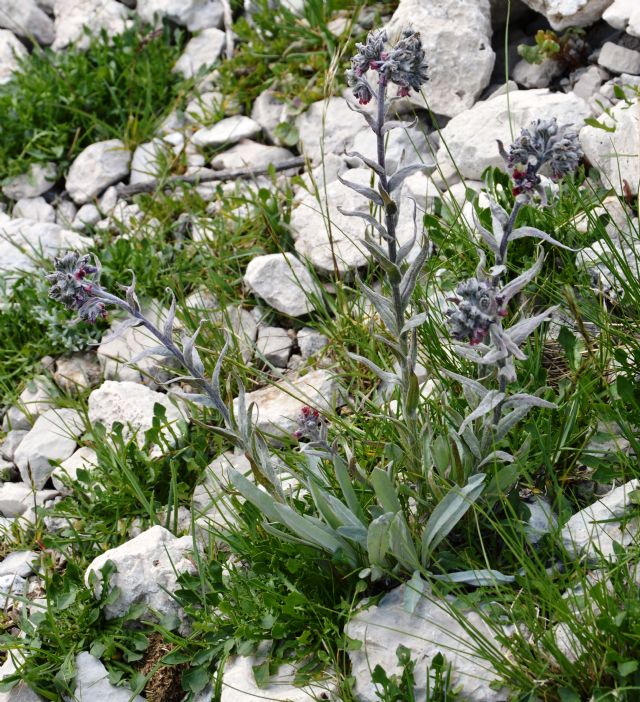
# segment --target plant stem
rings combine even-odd
[[[522,202],[516,200],[505,229],[496,260],[496,265],[504,265],[506,259],[506,255],[508,243],[513,230],[517,215],[522,206]]]

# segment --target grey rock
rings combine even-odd
[[[308,327],[303,327],[297,334],[297,342],[303,359],[306,359],[319,353],[329,344],[329,338],[313,329]]]
[[[109,681],[109,673],[99,659],[86,652],[77,655],[75,660],[76,666],[74,702],[95,702],[99,701],[106,702],[145,702],[145,698],[138,695],[133,696],[131,689],[127,686],[114,686]]]
[[[146,23],[161,23],[162,19],[167,19],[186,28],[192,32],[208,28],[221,26],[223,15],[223,6],[219,0],[137,0],[137,12],[141,20]]]
[[[605,70],[598,66],[590,66],[581,71],[578,77],[572,88],[573,93],[582,99],[588,102],[598,91],[604,82],[610,76]]]
[[[10,606],[14,605],[17,599],[22,597],[26,594],[27,588],[27,581],[22,577],[12,574],[0,575],[0,610],[6,610]]]
[[[56,366],[54,374],[54,379],[59,388],[64,392],[68,394],[76,394],[80,391],[88,389],[98,384],[101,378],[101,371],[99,363],[94,353],[86,352],[79,352],[66,357],[61,357],[56,360]]]
[[[277,435],[292,435],[297,426],[297,419],[301,409],[305,404],[323,411],[331,411],[342,402],[339,386],[334,374],[323,368],[311,372],[301,377],[285,378],[277,383],[246,394],[246,407],[255,402],[257,411],[253,416],[258,428],[268,434]],[[237,398],[234,402],[234,410],[238,411]]]
[[[601,49],[598,59],[598,65],[615,73],[627,73],[632,75],[636,75],[640,74],[640,52],[611,42],[606,42]]]
[[[489,83],[496,56],[491,46],[491,16],[489,0],[401,0],[387,28],[390,36],[398,35],[407,25],[418,30],[427,56],[429,80],[422,89],[422,94],[413,92],[407,102],[411,105],[423,109],[427,107],[437,114],[452,117],[471,107]]]
[[[86,228],[95,226],[102,218],[101,214],[97,207],[92,203],[87,203],[79,208],[73,220],[72,229],[80,231]]]
[[[8,518],[13,518],[21,516],[30,508],[34,505],[41,506],[53,499],[59,494],[56,490],[42,490],[34,492],[26,483],[18,483],[8,482],[0,485],[0,513]]]
[[[311,160],[313,165],[318,165],[322,162],[323,154],[341,154],[350,149],[356,134],[364,129],[368,129],[365,122],[349,108],[345,99],[341,97],[332,97],[322,101],[312,103],[307,110],[296,118],[295,124],[299,132],[301,149],[304,155]]]
[[[166,412],[166,422],[174,426],[164,428],[162,432],[164,441],[169,445],[174,445],[176,440],[172,434],[181,435],[181,424],[187,417],[186,410],[178,404],[174,403],[168,395],[154,391],[140,384],[128,381],[119,382],[109,380],[90,393],[88,401],[88,417],[91,424],[99,422],[109,431],[117,421],[123,425],[123,437],[129,438],[135,435],[137,442],[141,447],[144,443],[144,432],[151,428],[154,415],[154,404],[161,404]],[[159,455],[154,449],[153,454]]]
[[[243,281],[248,288],[272,307],[283,314],[294,317],[301,316],[312,312],[315,307],[307,295],[311,294],[320,295],[319,291],[307,268],[294,256],[288,253],[261,255],[252,259],[247,267]]]
[[[49,478],[54,468],[53,461],[61,461],[71,456],[77,446],[77,438],[84,428],[81,416],[76,410],[68,409],[51,409],[42,414],[36,421],[33,427],[25,437],[16,451],[14,459],[23,481],[28,485],[33,484],[36,489],[41,489]]]
[[[65,477],[73,481],[77,481],[77,475],[79,468],[90,472],[94,469],[98,461],[96,452],[92,447],[84,446],[77,450],[68,458],[53,470],[51,476],[54,487],[58,490],[64,490],[65,486],[61,477]]]
[[[108,186],[126,177],[129,173],[129,165],[131,158],[131,153],[120,139],[112,139],[95,143],[84,149],[76,158],[70,167],[66,182],[66,188],[69,194],[76,204],[85,204],[103,192]]]
[[[489,661],[483,659],[477,650],[478,645],[467,631],[472,626],[485,641],[485,645],[500,649],[494,633],[477,612],[468,610],[454,615],[449,610],[453,597],[441,600],[426,590],[411,615],[405,609],[406,586],[402,585],[385,595],[377,605],[357,613],[345,628],[346,635],[362,643],[362,648],[349,652],[351,672],[355,679],[354,692],[359,702],[373,702],[379,699],[379,686],[371,680],[371,671],[379,664],[389,675],[402,673],[395,653],[399,645],[409,648],[415,664],[414,699],[425,699],[427,683],[426,670],[435,656],[443,651],[452,668],[451,686],[458,689],[462,699],[472,702],[495,702],[510,699],[504,691],[494,689],[500,678]],[[466,620],[463,626],[460,616]]]
[[[635,99],[630,106],[622,102],[612,108],[610,117],[603,114],[600,119],[604,124],[615,128],[614,133],[587,125],[580,130],[580,142],[587,158],[600,172],[606,187],[613,187],[618,194],[623,194],[625,179],[629,185],[631,192],[636,192],[640,184],[640,160],[637,156],[640,151],[640,99]]]
[[[116,548],[110,549],[92,561],[85,573],[85,583],[91,587],[90,574],[95,573],[97,578],[93,588],[96,597],[100,597],[102,590],[102,579],[99,573],[107,561],[112,561],[118,570],[111,577],[109,584],[110,588],[118,587],[118,595],[115,601],[107,605],[103,610],[107,619],[123,616],[134,604],[145,603],[150,611],[162,615],[174,615],[184,617],[183,611],[170,594],[176,590],[178,574],[185,572],[195,573],[196,569],[189,555],[193,548],[192,536],[177,538],[161,526],[154,526],[133,539]]]
[[[541,64],[533,64],[521,59],[513,68],[512,77],[517,83],[525,88],[547,88],[553,80],[563,73],[564,69],[564,65],[561,61],[550,59],[543,60]]]
[[[187,123],[203,126],[215,120],[216,116],[219,116],[224,107],[225,99],[221,93],[214,91],[209,91],[200,94],[189,102],[184,110]]]
[[[163,140],[159,139],[154,139],[153,141],[144,143],[139,145],[134,152],[131,164],[130,184],[136,184],[153,182],[158,177],[163,166],[170,162],[169,158],[168,149]]]
[[[552,532],[556,529],[558,524],[556,516],[548,502],[541,498],[535,498],[534,501],[527,503],[526,506],[530,514],[524,528],[527,542],[531,544],[537,544],[544,535]]]
[[[89,28],[91,34],[96,35],[103,31],[110,37],[122,33],[129,26],[128,11],[124,5],[114,0],[55,0],[54,10],[55,18],[55,39],[51,48],[57,51],[73,44],[78,48],[84,49],[88,48],[91,38],[84,29]]]
[[[240,354],[246,363],[252,358],[254,349],[254,344],[257,334],[257,325],[250,312],[239,306],[233,306],[217,312],[213,317],[215,323],[224,328],[232,334],[237,350]]]
[[[602,16],[603,19],[614,28],[624,30],[628,34],[635,37],[640,37],[640,6],[636,0],[614,0],[612,4],[606,9]]]
[[[590,116],[591,112],[587,104],[576,96],[571,94],[553,93],[546,89],[520,90],[507,96],[503,95],[479,102],[469,110],[451,119],[441,132],[441,137],[446,146],[441,146],[438,152],[438,164],[446,169],[455,163],[463,178],[481,180],[482,172],[489,166],[504,168],[504,163],[499,153],[497,140],[502,140],[507,147],[511,142],[510,121],[516,136],[535,119],[556,117],[559,123],[572,124],[579,128],[585,118]]]
[[[44,698],[32,691],[25,682],[20,682],[8,692],[0,692],[0,702],[43,702]],[[16,665],[20,660],[14,662],[13,657],[17,654],[9,652],[6,660],[0,668],[0,683],[7,677],[13,674],[16,670]]]
[[[236,115],[222,120],[216,123],[213,127],[200,129],[196,131],[191,140],[195,145],[206,148],[211,148],[232,145],[244,139],[250,139],[256,136],[260,133],[260,126],[250,118],[242,115]]]
[[[214,170],[231,170],[249,168],[265,168],[272,164],[277,164],[294,158],[293,152],[281,147],[261,144],[247,139],[240,142],[229,149],[215,156],[210,164]]]
[[[608,559],[615,559],[614,542],[626,548],[636,541],[639,528],[639,521],[637,517],[623,522],[622,518],[627,514],[632,504],[631,493],[640,487],[640,480],[632,480],[613,490],[607,495],[586,508],[573,515],[566,523],[561,532],[562,543],[572,558],[586,557],[587,561],[597,563],[601,557]]]
[[[203,30],[196,36],[189,40],[182,54],[174,66],[173,71],[181,74],[185,78],[193,78],[200,70],[213,65],[219,58],[225,46],[226,40],[225,33],[215,28],[209,28]]]
[[[28,429],[22,430],[12,430],[8,431],[0,445],[0,457],[12,462],[17,448],[28,432]]]
[[[546,17],[554,30],[560,30],[572,27],[583,27],[588,26],[600,20],[605,9],[611,4],[614,0],[522,0],[525,4]]]
[[[251,118],[260,125],[265,135],[271,143],[277,144],[279,141],[275,132],[277,125],[291,120],[290,109],[281,99],[280,100],[272,89],[267,89],[260,94],[253,103],[251,114]]]
[[[278,327],[266,326],[259,328],[258,332],[257,347],[258,356],[265,359],[268,364],[281,368],[285,368],[292,348],[292,342],[291,338],[285,329]]]
[[[25,578],[34,573],[35,567],[39,560],[39,555],[32,551],[13,551],[4,557],[0,564],[0,577],[10,575],[16,575],[20,577]]]
[[[22,198],[15,203],[12,213],[13,218],[23,218],[39,222],[45,222],[54,223],[56,219],[56,214],[54,208],[41,197],[33,198]]]
[[[17,3],[13,0],[0,0],[0,26],[9,30],[19,36],[29,39],[33,36],[40,44],[48,45],[53,42],[55,34],[53,21],[38,6],[34,0],[22,0]]]
[[[55,182],[57,177],[57,173],[55,164],[50,162],[45,164],[32,164],[28,172],[10,179],[3,185],[2,190],[3,194],[9,199],[18,200],[25,198],[37,197],[50,189]]]
[[[53,407],[58,393],[49,379],[45,376],[39,375],[30,380],[20,395],[17,404],[9,408],[3,419],[2,427],[5,432],[11,429],[29,430],[39,415]]]
[[[71,227],[77,213],[77,207],[71,200],[63,199],[58,201],[56,208],[56,224],[67,228]]]
[[[2,29],[0,32],[0,84],[4,84],[11,80],[12,76],[19,68],[19,61],[28,55],[26,48],[11,31]]]

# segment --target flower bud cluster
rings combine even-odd
[[[456,290],[456,296],[448,299],[457,306],[448,310],[446,314],[453,338],[459,341],[467,341],[472,345],[476,345],[482,342],[490,331],[491,325],[499,322],[506,313],[502,306],[503,302],[498,290],[488,281],[472,278],[460,284]]]
[[[96,295],[100,291],[99,278],[99,269],[90,263],[89,255],[80,256],[77,252],[68,252],[63,257],[55,259],[55,272],[46,276],[51,285],[49,297],[62,303],[67,309],[77,311],[81,319],[94,323],[97,319],[106,317],[107,311],[104,302]]]
[[[537,119],[524,129],[505,155],[507,165],[512,174],[514,182],[513,195],[529,195],[539,190],[540,184],[539,173],[544,166],[548,166],[553,180],[557,180],[576,169],[583,153],[579,143],[577,132],[568,125],[558,125],[555,118],[549,119]]]
[[[319,412],[317,409],[304,405],[301,409],[297,419],[297,428],[294,432],[294,436],[298,439],[304,438],[308,439],[312,442],[317,442],[322,441],[325,437],[325,427]]]
[[[392,83],[398,86],[398,96],[407,97],[412,89],[418,92],[427,79],[427,65],[425,59],[425,52],[418,32],[406,28],[397,44],[392,48],[386,48],[388,38],[385,30],[370,32],[365,43],[356,44],[357,53],[351,60],[351,68],[346,73],[348,83],[360,104],[367,104],[374,95],[374,91],[366,79],[366,72],[371,69],[379,72],[381,84]]]

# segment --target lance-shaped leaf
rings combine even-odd
[[[397,374],[383,370],[372,361],[365,357],[354,353],[347,352],[350,358],[361,363],[367,367],[379,377],[384,382],[393,385],[399,384],[401,380]]]
[[[420,568],[420,560],[408,526],[402,512],[397,512],[392,519],[389,530],[390,546],[390,550],[394,558],[408,571],[413,571]]]
[[[339,212],[345,216],[359,217],[375,228],[383,239],[388,240],[389,236],[385,226],[368,213],[350,210],[346,210],[339,206],[337,208]]]
[[[231,484],[245,499],[256,507],[267,520],[274,522],[279,521],[279,515],[275,508],[276,504],[271,496],[258,488],[253,482],[249,480],[240,472],[234,469],[230,469],[228,473]]]
[[[477,419],[489,413],[503,401],[505,397],[505,393],[494,390],[490,390],[482,399],[477,408],[468,415],[462,423],[458,431],[459,434],[463,432],[466,426]]]
[[[353,487],[351,477],[344,459],[336,451],[332,458],[335,476],[338,481],[343,496],[349,508],[360,521],[364,523],[365,517],[361,506],[359,502],[355,491]]]
[[[435,507],[426,523],[422,538],[421,553],[423,565],[427,563],[434,549],[453,529],[475,501],[480,497],[484,488],[485,474],[479,473],[470,477],[465,487],[453,486]]]
[[[410,129],[416,126],[417,122],[417,116],[411,122],[395,120],[386,121],[381,130],[381,135],[383,135],[392,130],[398,128]]]
[[[409,614],[413,614],[424,593],[427,584],[422,578],[419,570],[415,570],[410,580],[406,583],[404,592],[403,605],[403,610]]]
[[[407,320],[403,326],[400,334],[404,334],[411,330],[416,328],[420,326],[426,322],[428,318],[428,313],[424,312],[416,315]]]
[[[386,512],[372,521],[369,525],[367,532],[367,553],[369,562],[373,565],[383,565],[390,546],[390,538],[389,534],[390,526],[395,514],[394,512]]]
[[[164,336],[171,341],[173,334],[173,330],[175,318],[176,308],[176,299],[174,294],[171,289],[167,288],[167,292],[171,295],[171,303],[167,319],[164,325],[163,332]]]
[[[367,198],[377,205],[382,206],[384,205],[383,199],[380,194],[371,188],[352,181],[345,180],[339,174],[338,176],[339,182],[352,189],[359,194]]]
[[[120,323],[113,332],[104,336],[99,344],[108,344],[119,338],[130,328],[136,327],[142,324],[141,320],[134,317],[129,317]]]
[[[557,310],[559,306],[554,306],[539,314],[533,317],[526,318],[509,328],[506,332],[513,343],[517,345],[521,345],[543,322],[547,320],[550,315]]]
[[[464,440],[467,446],[475,458],[480,459],[482,454],[480,444],[471,426],[466,426],[464,431],[460,432],[460,435]]]
[[[125,296],[127,301],[131,308],[137,312],[139,312],[141,308],[136,292],[136,278],[134,270],[130,270],[132,277],[132,281],[130,285],[125,288]],[[96,278],[96,281],[100,278]]]
[[[401,277],[401,272],[397,265],[390,260],[380,246],[368,239],[366,239],[361,242],[371,253],[374,258],[378,262],[389,278],[390,282],[395,283],[400,281]]]
[[[517,393],[510,396],[505,402],[503,406],[505,410],[525,405],[541,408],[550,409],[556,409],[557,405],[554,403],[533,395],[525,393]]]
[[[403,276],[402,280],[400,284],[401,300],[404,309],[410,300],[416,285],[418,276],[425,262],[429,255],[430,248],[428,244],[421,248],[415,260],[410,265]]]
[[[377,162],[365,156],[361,153],[356,151],[346,152],[345,153],[346,156],[351,158],[355,157],[361,160],[370,168],[376,172],[379,176],[385,176],[385,171],[383,167]]]
[[[502,417],[498,423],[494,433],[494,441],[498,442],[503,439],[514,426],[529,413],[533,406],[531,405],[523,405],[513,409],[510,413]]]
[[[379,128],[378,123],[376,119],[371,113],[366,110],[360,108],[353,104],[348,100],[346,102],[348,108],[353,111],[361,115],[366,121],[369,126],[373,132],[377,134]]]
[[[171,351],[161,344],[141,351],[123,365],[130,366],[134,366],[139,363],[142,359],[153,356],[169,357],[173,355]]]
[[[505,306],[510,300],[538,275],[542,267],[544,260],[544,252],[541,250],[536,261],[532,267],[504,286],[499,292]]]
[[[402,506],[398,498],[395,486],[386,472],[379,468],[374,468],[370,477],[371,484],[373,485],[376,496],[381,507],[387,512],[391,512],[395,513],[401,511]]]
[[[466,584],[479,587],[494,585],[501,583],[511,583],[515,581],[515,576],[506,575],[497,570],[489,569],[479,569],[475,570],[462,571],[439,575],[431,574],[431,577],[436,580],[452,583]]]
[[[314,481],[310,481],[308,487],[314,502],[319,512],[330,526],[335,529],[348,526],[359,528],[366,534],[366,529],[364,525],[342,502],[319,486]]]
[[[392,175],[388,181],[388,191],[392,193],[401,186],[406,178],[415,173],[421,171],[433,170],[435,166],[434,164],[430,165],[419,163],[418,164],[414,164],[401,168]]]
[[[576,252],[577,250],[563,244],[558,241],[545,232],[534,227],[524,226],[514,229],[510,236],[510,241],[513,240],[529,237],[539,239],[569,251]]]
[[[396,337],[400,334],[395,313],[392,304],[389,300],[360,281],[360,286],[366,296],[374,306],[388,330]]]
[[[188,393],[176,390],[172,390],[172,395],[174,395],[185,401],[193,403],[203,407],[213,408],[217,408],[217,406],[211,397],[205,394],[199,393]]]
[[[458,382],[465,387],[467,387],[473,391],[479,398],[482,398],[490,391],[478,381],[447,370],[443,370],[444,375]]]
[[[499,250],[499,245],[496,240],[493,234],[482,225],[479,218],[477,214],[474,209],[473,213],[473,217],[476,228],[480,234],[483,240],[489,247],[494,254],[498,256]]]
[[[500,246],[502,242],[509,219],[509,215],[492,197],[488,197],[492,221],[492,227],[494,236],[496,243]]]
[[[195,370],[198,375],[203,376],[204,372],[204,367],[195,346],[195,343],[201,329],[205,322],[205,320],[201,320],[193,335],[187,339],[184,345],[183,353],[186,363]]]
[[[484,458],[478,466],[480,468],[487,464],[499,461],[510,463],[514,462],[515,458],[510,454],[506,452],[498,450],[493,451]]]

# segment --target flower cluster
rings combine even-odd
[[[298,428],[294,431],[294,436],[298,439],[304,438],[308,439],[312,442],[318,442],[323,441],[326,437],[325,425],[318,410],[304,405],[301,409],[297,419],[297,424]]]
[[[77,311],[81,319],[90,322],[94,322],[100,318],[105,318],[107,313],[105,302],[95,295],[100,291],[99,280],[99,269],[90,263],[89,255],[80,256],[77,252],[68,252],[63,257],[55,259],[55,271],[47,276],[47,280],[52,284],[48,295],[53,299],[62,303],[67,309]]]
[[[555,118],[549,119],[537,119],[527,128],[522,130],[521,134],[510,147],[508,152],[502,152],[514,181],[513,195],[524,195],[527,199],[536,192],[540,191],[540,171],[544,166],[548,166],[553,180],[557,180],[576,169],[583,153],[578,140],[578,133],[568,125],[559,126]]]
[[[398,96],[407,97],[412,89],[418,92],[427,79],[425,53],[419,33],[407,28],[394,48],[386,48],[387,35],[385,30],[370,32],[365,43],[356,44],[357,53],[351,60],[351,68],[346,73],[348,83],[360,104],[367,104],[375,94],[366,77],[367,71],[371,69],[379,73],[381,86],[390,82],[398,86]]]
[[[503,299],[492,283],[488,281],[472,278],[460,284],[456,290],[456,297],[449,298],[449,301],[456,304],[456,308],[449,309],[446,313],[452,337],[458,341],[468,341],[472,346],[481,343],[489,332],[492,324],[499,322],[505,315],[506,311],[503,307]]]

